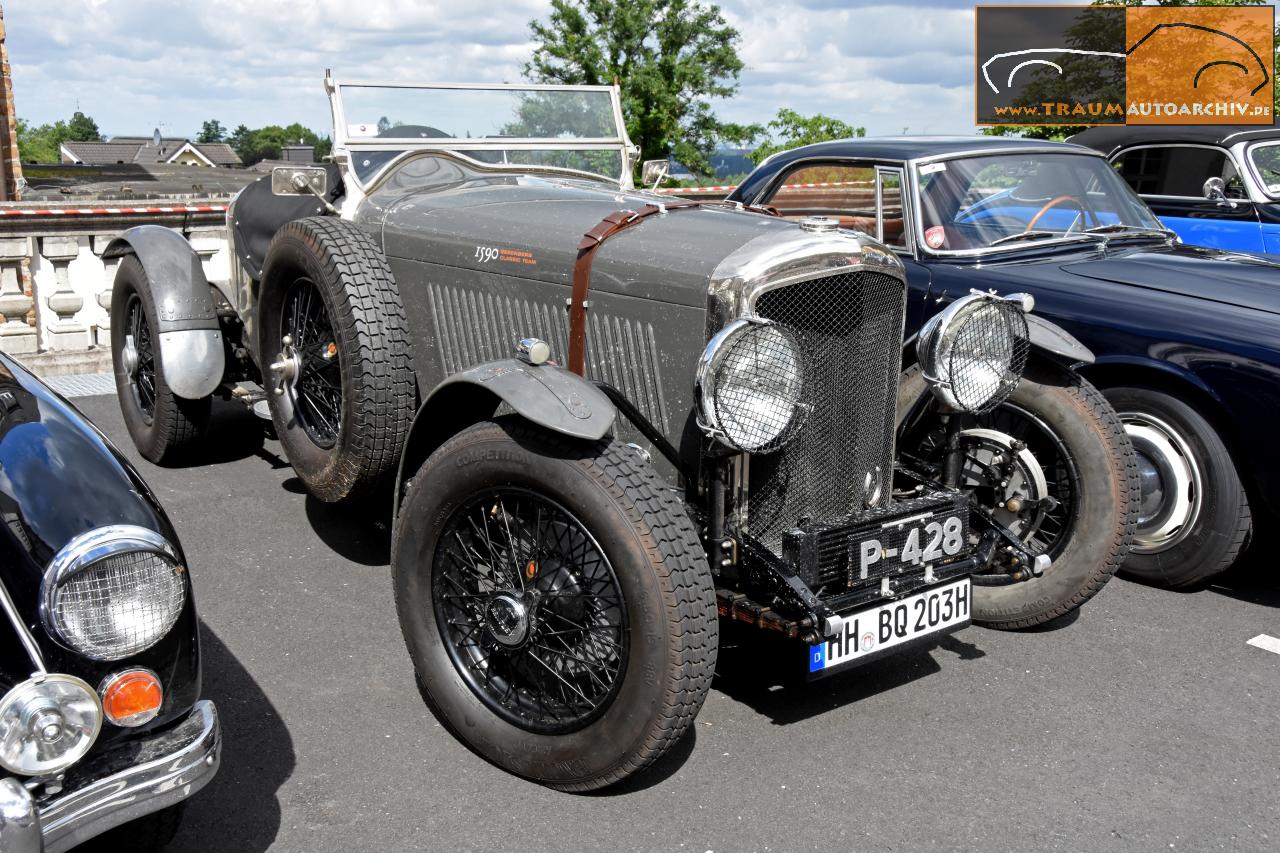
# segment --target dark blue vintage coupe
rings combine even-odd
[[[1057,323],[1091,350],[1092,356],[1067,339],[1060,344],[1063,359],[1078,358],[1080,370],[1114,404],[1136,449],[1142,485],[1142,512],[1126,568],[1131,574],[1174,586],[1194,585],[1231,565],[1249,542],[1253,512],[1273,514],[1280,505],[1280,457],[1270,443],[1280,403],[1280,267],[1259,257],[1182,245],[1098,152],[1068,144],[988,137],[853,139],[788,150],[764,162],[730,197],[747,204],[771,206],[787,217],[828,216],[843,226],[869,232],[896,250],[908,268],[908,332],[916,331],[946,304],[973,290],[1030,293],[1038,315]],[[1086,536],[1064,490],[1080,461],[1054,425],[1063,383],[1042,370],[1042,388],[1024,379],[1025,390],[965,432],[970,462],[965,476],[976,501],[1045,548],[1069,526]],[[902,452],[936,457],[940,435],[924,404],[918,370],[905,375],[900,411]],[[1030,452],[1044,474],[1038,478],[1029,462]]]

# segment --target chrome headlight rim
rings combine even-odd
[[[152,647],[172,630],[172,624],[143,649],[130,650],[120,654],[106,654],[78,647],[57,616],[57,596],[60,589],[78,575],[93,568],[103,560],[125,553],[150,553],[169,561],[177,571],[183,567],[175,546],[158,531],[136,525],[106,525],[78,535],[59,550],[44,572],[41,585],[39,612],[42,623],[52,638],[65,648],[92,660],[104,662],[119,661]],[[186,604],[189,593],[184,580],[183,599],[176,611],[175,624]]]
[[[956,410],[976,414],[988,412],[1006,400],[1016,388],[1022,376],[1029,351],[1030,331],[1024,316],[1034,308],[1034,298],[1028,293],[1015,293],[1003,296],[975,290],[957,299],[923,325],[917,338],[917,358],[930,389],[942,403]],[[1017,326],[1009,340],[1010,358],[1005,377],[988,397],[978,403],[962,401],[956,392],[957,377],[952,374],[952,347],[968,321],[987,305],[1001,306],[1009,317],[1017,317]]]
[[[762,454],[775,451],[787,443],[796,433],[804,421],[805,407],[802,400],[803,393],[797,395],[787,422],[783,428],[767,440],[750,445],[734,440],[725,427],[716,403],[715,374],[740,337],[754,330],[766,328],[776,329],[783,337],[794,356],[802,389],[804,382],[803,352],[794,337],[774,321],[752,315],[746,315],[737,318],[724,325],[709,341],[699,360],[695,375],[695,390],[699,427],[707,434],[732,450],[743,453]]]
[[[0,749],[0,767],[11,773],[24,776],[41,776],[64,771],[81,760],[92,748],[101,732],[104,715],[99,696],[88,683],[77,677],[62,673],[40,673],[10,688],[0,700],[0,720],[7,716],[15,705],[33,702],[41,698],[50,686],[63,685],[83,693],[81,701],[90,702],[93,715],[91,730],[83,734],[79,744],[59,757],[55,763],[35,768],[21,766],[9,760],[3,749]],[[65,717],[60,721],[65,724]]]

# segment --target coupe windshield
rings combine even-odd
[[[618,180],[625,161],[625,132],[621,125],[612,87],[563,87],[461,86],[434,84],[345,83],[338,85],[335,103],[335,138],[352,153],[351,163],[360,181],[369,181],[385,164],[403,152],[417,148],[441,148],[461,151],[474,159],[489,163],[556,167],[590,172]]]
[[[922,237],[925,246],[940,252],[970,250],[1075,237],[1088,240],[1091,235],[1139,234],[1163,230],[1157,218],[1103,159],[1087,155],[1038,153],[1034,155],[1001,155],[970,157],[924,164],[918,168]]]
[[[1254,146],[1250,151],[1249,156],[1255,168],[1268,195],[1275,197],[1280,197],[1280,143]]]

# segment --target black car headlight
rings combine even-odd
[[[60,550],[47,569],[42,582],[41,617],[51,634],[70,648],[90,658],[105,661],[118,660],[145,650],[163,638],[175,624],[186,601],[185,567],[180,564],[175,548],[155,531],[129,524],[94,529],[77,537]]]
[[[1029,332],[1025,314],[1034,305],[1030,295],[1016,294],[1003,298],[985,293],[975,292],[958,299],[924,325],[917,340],[917,354],[926,379],[935,395],[944,403],[957,409],[977,414],[989,411],[1008,398],[1021,378],[1029,351]]]
[[[805,373],[802,353],[794,337],[780,326],[758,318],[741,318],[726,325],[708,344],[699,363],[697,381],[702,426],[706,431],[734,449],[751,453],[764,453],[779,448],[800,426],[809,407],[805,402]]]

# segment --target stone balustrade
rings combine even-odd
[[[38,203],[0,204],[0,348],[43,374],[90,372],[110,369],[110,316],[111,290],[119,260],[101,257],[111,240],[135,225],[154,224],[171,228],[189,239],[202,262],[206,277],[211,281],[224,281],[230,276],[225,213],[226,197],[187,204],[154,202],[155,208],[85,208]]]

